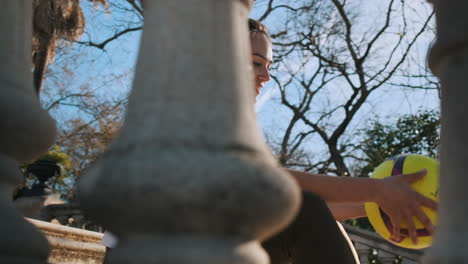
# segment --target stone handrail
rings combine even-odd
[[[69,263],[78,264],[99,264],[103,263],[106,250],[104,246],[101,243],[103,234],[101,233],[65,226],[32,219],[26,219],[31,223],[45,235],[52,249],[48,261],[51,264],[65,264]]]

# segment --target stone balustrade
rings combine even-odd
[[[468,227],[465,222],[468,217],[468,210],[466,206],[468,199],[468,193],[466,189],[468,185],[468,178],[466,174],[468,170],[468,121],[467,116],[468,88],[468,30],[468,18],[467,14],[468,2],[464,0],[432,0],[436,16],[437,38],[430,51],[428,59],[431,70],[439,78],[441,86],[441,114],[440,181],[440,201],[438,229],[435,234],[433,246],[424,259],[422,263],[435,264],[468,263],[468,252],[467,247]]]
[[[279,170],[257,129],[253,109],[245,106],[253,105],[252,82],[249,70],[249,53],[246,20],[251,0],[156,0],[145,2],[145,25],[133,89],[125,122],[120,136],[89,174],[81,179],[78,195],[86,212],[121,237],[121,242],[110,257],[113,263],[190,263],[261,264],[269,262],[258,242],[286,225],[293,217],[299,205],[299,192],[290,178]],[[19,215],[11,203],[11,193],[22,178],[17,169],[19,164],[32,161],[48,149],[55,137],[55,123],[40,107],[32,85],[31,67],[32,5],[30,0],[1,0],[0,5],[0,84],[1,88],[0,105],[0,229],[0,262],[12,264],[43,264],[47,260],[49,251],[45,237]],[[468,2],[464,0],[432,0],[436,13],[438,34],[429,56],[430,69],[440,78],[442,104],[440,219],[433,245],[422,263],[433,264],[468,263],[467,238],[468,234],[466,202],[468,198],[467,185],[468,127],[466,103],[468,99],[468,15]],[[44,230],[56,251],[62,246],[71,252],[84,251],[93,254],[100,250],[95,242],[76,240],[67,243],[62,239],[70,232],[32,221]]]
[[[342,224],[347,232],[355,247],[360,258],[361,264],[370,264],[369,259],[370,254],[375,254],[383,264],[393,264],[395,259],[399,257],[401,258],[403,264],[417,264],[423,253],[423,250],[414,250],[402,248],[388,242],[375,233],[346,224]],[[62,224],[70,227],[85,228],[96,230],[103,230],[82,215],[83,213],[77,204],[57,204],[55,205],[49,205],[43,208],[40,213],[41,221],[36,221],[36,223],[45,223],[42,221],[48,221],[57,220]],[[96,235],[99,239],[102,235],[96,232],[89,232]],[[77,230],[72,228],[68,230]],[[97,241],[91,241],[94,243]]]
[[[53,264],[101,264],[104,260],[106,249],[101,243],[103,234],[101,233],[60,225],[32,219],[27,219],[46,236],[51,248],[51,252],[49,256],[48,263]]]
[[[0,2],[0,35],[2,39],[0,43],[0,113],[2,117],[0,121],[0,232],[0,262],[11,264],[42,264],[47,260],[49,251],[48,245],[44,236],[21,216],[13,205],[12,201],[14,188],[22,182],[22,176],[18,168],[20,164],[31,162],[47,151],[54,141],[56,133],[54,120],[41,107],[33,86],[31,70],[32,60],[32,0],[6,0]]]

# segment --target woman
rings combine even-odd
[[[287,170],[295,178],[303,193],[303,201],[301,210],[292,224],[285,230],[263,244],[270,255],[272,264],[287,263],[353,263],[357,262],[353,253],[353,248],[348,243],[336,224],[335,220],[342,220],[367,216],[364,209],[364,202],[376,202],[387,214],[393,223],[392,239],[398,241],[400,237],[399,225],[402,220],[408,223],[409,235],[413,242],[417,243],[416,229],[412,220],[413,216],[417,217],[432,234],[434,229],[431,222],[421,209],[421,205],[437,210],[437,203],[432,200],[421,195],[413,190],[409,184],[423,178],[427,174],[425,170],[412,174],[389,177],[383,180],[365,178],[335,177],[313,174],[291,170]],[[262,88],[270,79],[269,69],[272,63],[272,43],[265,26],[257,21],[250,19],[249,26],[252,54],[253,67],[255,78],[255,91],[256,95],[260,94]]]
[[[353,263],[358,263],[357,256],[349,240],[340,230],[328,208],[324,201],[318,196],[310,192],[303,192],[301,210],[293,222],[285,230],[263,243],[263,246],[270,256],[271,264],[281,264],[292,263],[296,264],[309,263],[338,263],[342,264]],[[269,70],[272,63],[272,45],[269,35],[265,26],[259,22],[249,18],[249,28],[252,52],[253,69],[255,77],[255,94],[259,95],[263,87],[270,79]]]

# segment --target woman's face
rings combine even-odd
[[[259,95],[262,89],[266,82],[270,81],[270,76],[269,72],[272,62],[272,45],[270,39],[264,34],[259,32],[250,36],[251,43],[253,67],[255,78],[255,89],[256,95]]]

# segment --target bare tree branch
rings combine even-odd
[[[116,33],[112,36],[105,40],[99,43],[96,43],[92,41],[75,41],[75,43],[91,47],[93,47],[104,50],[106,45],[110,43],[112,41],[117,39],[123,35],[124,35],[131,32],[143,30],[143,26],[137,26],[139,27],[128,28]]]
[[[89,95],[78,93],[72,93],[57,99],[51,103],[47,106],[44,108],[48,111],[60,104],[63,104],[63,102],[71,98],[87,97]]]
[[[144,12],[142,8],[137,4],[135,0],[125,0],[136,10],[137,10],[137,11],[142,17],[144,14]]]
[[[312,168],[343,175],[350,175],[346,159],[357,159],[358,155],[353,155],[352,151],[356,151],[352,143],[342,143],[345,134],[359,111],[368,100],[373,92],[385,84],[418,88],[423,86],[414,85],[413,80],[406,82],[397,81],[396,71],[401,69],[402,63],[406,61],[413,46],[427,28],[432,15],[425,19],[414,35],[408,34],[408,26],[405,1],[388,0],[385,8],[386,14],[378,19],[383,22],[375,33],[372,26],[366,31],[355,26],[355,18],[361,16],[348,6],[347,1],[333,0],[329,4],[321,1],[310,14],[302,14],[298,10],[310,4],[304,1],[300,7],[296,3],[285,11],[287,19],[277,35],[274,42],[275,51],[280,54],[276,58],[282,63],[274,68],[288,69],[288,62],[296,69],[305,69],[310,72],[282,71],[281,78],[273,77],[279,88],[282,105],[291,110],[292,115],[284,129],[284,133],[278,143],[280,159],[283,164]],[[320,158],[312,163],[321,165],[306,164],[308,160],[301,156],[301,162],[297,162],[297,153],[301,151],[306,138],[316,133],[328,149],[329,158]],[[331,104],[322,111],[311,111],[312,107],[317,107],[317,100],[324,100],[322,91],[331,91],[337,89],[344,90],[342,99],[337,103],[330,97]],[[279,1],[267,0],[266,12],[260,17],[265,20],[277,6],[288,3]],[[377,44],[387,39],[391,37],[393,45],[375,53]],[[387,34],[391,28],[399,23],[402,32],[398,34]],[[300,97],[294,98],[288,91],[294,87]],[[395,12],[398,5],[402,10]],[[287,160],[295,160],[291,163]],[[309,59],[311,54],[313,59]]]

